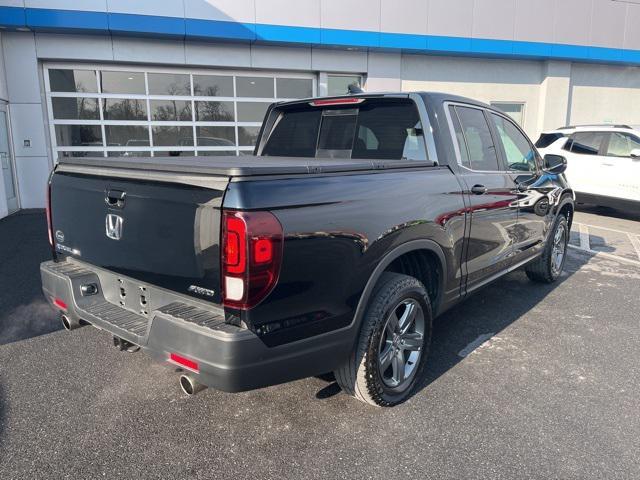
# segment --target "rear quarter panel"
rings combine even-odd
[[[386,254],[404,243],[418,239],[430,239],[441,247],[446,263],[447,276],[444,280],[444,300],[457,295],[460,287],[460,263],[465,225],[463,196],[457,179],[447,167],[390,171],[363,174],[322,176],[293,176],[286,178],[231,181],[224,202],[224,208],[270,210],[275,214],[283,227],[285,237],[283,262],[278,283],[266,299],[254,309],[242,313],[244,321],[262,335],[266,343],[275,345],[304,338],[351,325],[361,295],[374,269]]]

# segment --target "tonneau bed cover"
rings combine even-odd
[[[290,157],[244,156],[228,156],[212,157],[181,156],[177,157],[129,157],[125,160],[101,157],[72,157],[59,159],[59,164],[82,167],[135,170],[155,172],[173,172],[181,174],[196,174],[218,176],[247,176],[331,173],[355,171],[406,168],[429,167],[435,166],[433,161],[398,160],[337,159],[325,158]]]

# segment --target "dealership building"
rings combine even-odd
[[[351,83],[358,83],[366,91],[445,91],[492,103],[509,114],[534,138],[543,130],[570,124],[599,123],[640,124],[640,0],[81,0],[0,0],[0,155],[2,163],[0,186],[0,218],[20,209],[44,207],[46,178],[59,157],[69,156],[117,157],[125,162],[133,156],[198,155],[241,155],[251,153],[264,111],[271,102],[320,95],[344,94]]]

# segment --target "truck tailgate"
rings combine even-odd
[[[93,174],[88,170],[81,173],[59,169],[51,178],[51,218],[55,248],[58,255],[70,256],[131,278],[204,300],[220,303],[220,263],[219,259],[220,211],[228,178],[217,177],[206,182],[197,182],[163,181],[123,170],[116,175]]]

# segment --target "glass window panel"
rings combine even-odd
[[[52,105],[53,117],[56,119],[86,119],[95,120],[100,118],[98,107],[98,99],[81,97],[77,98],[55,97],[51,99],[52,101]]]
[[[315,156],[319,125],[322,111],[319,109],[306,109],[304,110],[286,112],[277,124],[273,129],[263,150],[263,155],[269,156],[304,157],[311,157]]]
[[[235,147],[235,127],[202,126],[196,127],[197,141],[198,146],[231,146]]]
[[[89,92],[94,93],[98,92],[95,71],[91,70],[49,69],[50,88],[52,92]]]
[[[500,170],[496,151],[489,128],[482,110],[464,107],[455,107],[461,124],[465,139],[472,169],[480,171],[496,171]]]
[[[147,111],[146,100],[136,99],[104,99],[104,110],[103,115],[105,120],[132,120],[147,121]]]
[[[107,154],[108,157],[121,157],[125,158],[136,157],[150,157],[151,155],[150,151],[108,151]]]
[[[191,106],[191,101],[175,100],[150,100],[151,115],[151,119],[155,121],[192,121]]]
[[[154,153],[154,157],[168,157],[189,156],[195,156],[195,151],[193,150],[189,150],[185,151],[181,150],[175,150],[171,151],[155,151]]]
[[[148,82],[149,94],[156,95],[170,95],[174,96],[179,95],[191,95],[190,78],[188,74],[155,73],[148,73]]]
[[[256,142],[260,129],[260,127],[238,127],[238,136],[239,146],[255,146]]]
[[[272,77],[236,77],[236,88],[238,97],[274,98],[274,82]]]
[[[145,126],[123,125],[105,125],[105,131],[107,146],[149,146],[148,128]]]
[[[450,105],[449,110],[454,129],[455,134],[460,153],[462,165],[470,168],[470,163],[469,156],[463,131],[461,126],[456,112],[454,107]]]
[[[237,113],[239,122],[262,122],[270,103],[258,102],[237,102]]]
[[[627,134],[618,132],[614,132],[610,134],[608,146],[605,155],[617,157],[630,157],[633,150],[640,148],[640,143],[637,138],[634,138]]]
[[[144,73],[140,72],[105,71],[104,71],[100,72],[101,77],[102,93],[109,93],[143,94],[145,93],[145,86]]]
[[[59,146],[103,146],[101,127],[98,125],[55,125],[56,143]]]
[[[534,150],[525,136],[509,121],[495,114],[490,114],[499,136],[500,142],[502,144],[507,164],[508,170],[525,171],[536,171],[536,158]]]
[[[193,146],[193,130],[191,126],[186,127],[170,126],[153,126],[152,129],[154,146]]]
[[[426,160],[426,154],[419,114],[413,101],[399,100],[371,100],[360,106],[357,122],[357,128],[358,136],[353,144],[352,158],[390,159],[395,160],[405,159],[414,160]]]
[[[196,117],[196,121],[234,121],[234,111],[233,102],[195,101]]]
[[[234,150],[226,150],[222,151],[222,150],[211,151],[203,150],[199,150],[198,152],[198,156],[236,156],[236,151]]]
[[[234,96],[233,87],[233,77],[229,76],[199,75],[193,75],[194,89],[194,94],[198,96],[213,96],[232,97]]]
[[[313,96],[313,84],[311,79],[280,78],[276,78],[277,98],[307,98]]]
[[[361,76],[357,75],[329,75],[327,88],[329,96],[344,95],[349,94],[348,89],[349,85],[361,86]]]
[[[589,155],[598,155],[598,154],[607,135],[607,133],[601,132],[579,132],[573,134],[571,137],[571,141],[568,145],[573,153]]]
[[[58,157],[70,158],[71,157],[103,157],[103,151],[58,151]]]

